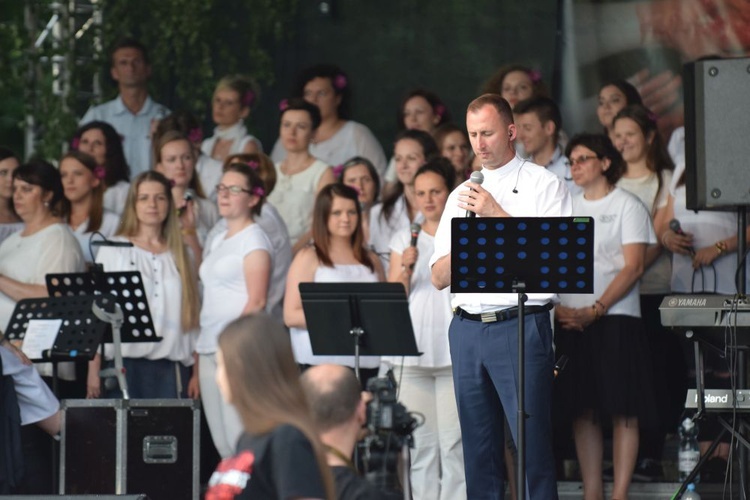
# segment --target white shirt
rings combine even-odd
[[[415,357],[411,356],[383,357],[383,362],[393,365],[416,366],[436,368],[451,366],[451,362],[448,338],[448,329],[452,319],[451,298],[449,289],[437,290],[432,284],[429,260],[434,250],[434,237],[424,232],[419,232],[417,240],[418,256],[410,282],[409,309],[418,350],[423,356]],[[395,234],[390,245],[393,252],[401,254],[411,245],[411,231],[402,231]]]
[[[641,178],[621,178],[616,185],[633,194],[640,199],[650,213],[652,220],[658,210],[667,206],[668,201],[669,187],[672,182],[672,171],[664,170],[661,177],[661,189],[656,174],[652,172]],[[668,294],[671,289],[670,283],[671,277],[671,256],[665,249],[645,271],[640,280],[640,293],[645,294]]]
[[[380,258],[385,274],[388,276],[390,252],[390,244],[393,237],[396,233],[403,231],[410,231],[411,222],[409,216],[404,195],[398,198],[393,206],[390,219],[386,220],[382,214],[383,206],[381,202],[373,206],[370,213],[370,232],[368,245]],[[414,222],[422,224],[423,215],[418,212],[415,216]]]
[[[262,207],[260,215],[254,215],[254,222],[258,224],[271,242],[273,265],[271,271],[271,286],[268,291],[266,309],[268,313],[279,320],[283,325],[283,300],[287,275],[292,259],[292,250],[286,225],[278,212],[270,202],[266,201]],[[222,218],[214,227],[208,235],[204,249],[204,259],[210,250],[214,238],[227,230],[226,220]]]
[[[370,130],[365,125],[349,120],[328,140],[310,144],[309,151],[311,155],[330,165],[336,166],[344,163],[355,156],[361,156],[371,161],[382,178],[386,169],[386,158],[382,147]],[[286,156],[286,152],[281,144],[280,139],[276,141],[271,156],[274,163],[280,163]]]
[[[93,248],[94,254],[98,253],[98,247],[92,247],[89,243],[93,233],[87,231],[89,223],[89,219],[85,219],[77,228],[73,229],[73,233],[80,246],[86,263],[88,264],[94,262],[94,255],[90,252]],[[96,231],[108,239],[116,233],[120,222],[120,217],[114,213],[104,210],[102,217],[101,227]],[[101,240],[101,236],[96,236],[94,240]]]
[[[229,238],[225,229],[212,238],[210,245],[205,248],[204,258],[200,268],[200,276],[203,286],[203,304],[200,317],[201,331],[195,350],[200,354],[214,354],[217,349],[219,335],[227,324],[240,316],[248,300],[247,285],[243,268],[244,257],[259,250],[268,253],[272,260],[271,269],[274,269],[274,256],[272,244],[259,224],[251,224]],[[284,283],[276,283],[272,279],[269,283],[269,296],[275,287],[274,295],[278,296],[278,288],[283,289]],[[272,302],[267,300],[267,311]]]
[[[560,217],[570,216],[572,212],[571,197],[563,181],[545,168],[516,156],[503,166],[492,170],[483,168],[484,181],[482,187],[490,192],[504,210],[513,217]],[[452,308],[459,307],[472,314],[494,311],[517,306],[518,296],[512,293],[460,293],[452,295]],[[467,189],[463,183],[449,195],[435,238],[435,252],[430,260],[430,266],[434,265],[437,260],[451,252],[451,218],[465,218],[465,210],[458,207],[458,194]],[[558,298],[555,294],[528,293],[528,305],[543,305]]]
[[[29,236],[22,236],[20,231],[8,237],[0,246],[0,274],[26,284],[46,285],[45,276],[50,273],[73,273],[85,271],[84,259],[79,244],[67,224],[55,223]],[[6,330],[17,302],[0,292],[0,329]],[[60,379],[74,380],[75,376],[73,363],[58,363]],[[42,375],[52,376],[52,363],[37,363],[36,367]]]
[[[734,252],[717,257],[710,266],[704,266],[698,269],[693,269],[691,255],[672,254],[672,264],[671,287],[674,293],[707,293],[736,294],[735,273],[737,266],[737,254]],[[693,235],[693,248],[697,249],[712,246],[718,241],[737,236],[737,216],[735,212],[719,211],[695,211],[686,209],[686,185],[671,188],[671,193],[674,198],[674,218],[680,222],[682,230]],[[674,177],[678,179],[684,169],[684,160],[675,170]],[[750,274],[748,274],[748,283],[750,283]]]
[[[127,198],[130,186],[130,183],[123,181],[118,181],[115,185],[111,186],[104,191],[103,201],[103,205],[106,210],[118,215],[122,215],[124,208],[127,204]]]
[[[96,106],[90,107],[81,120],[80,125],[84,125],[92,121],[104,121],[113,126],[123,139],[123,148],[125,157],[130,169],[131,179],[140,173],[151,169],[151,127],[154,120],[161,120],[171,113],[166,107],[155,102],[148,95],[141,109],[137,114],[133,114],[125,105],[120,95],[113,100]]]
[[[59,402],[42,379],[33,365],[26,365],[21,362],[18,357],[5,347],[0,346],[0,357],[2,361],[2,375],[12,377],[18,401],[18,406],[20,411],[21,425],[27,425],[41,421],[55,414],[59,408]]]
[[[576,308],[591,306],[604,292],[624,266],[623,245],[638,243],[650,244],[655,243],[656,239],[647,209],[637,197],[629,192],[617,187],[606,196],[600,199],[591,201],[585,199],[582,194],[573,198],[573,215],[594,217],[594,294],[561,294],[560,298],[563,305]],[[637,282],[629,292],[615,304],[609,304],[607,315],[624,315],[640,317],[639,287]]]
[[[269,194],[267,199],[275,206],[285,223],[289,233],[290,241],[294,244],[306,232],[310,229],[312,222],[312,211],[320,179],[329,167],[328,165],[319,160],[315,160],[309,167],[292,175],[287,175],[282,172],[280,163],[276,163],[277,182],[273,191]]]
[[[96,261],[104,266],[104,272],[140,271],[143,285],[145,291],[149,308],[157,336],[163,339],[159,342],[122,343],[123,357],[156,360],[166,359],[181,363],[186,366],[191,366],[194,360],[192,356],[197,335],[195,331],[183,333],[182,322],[182,280],[170,251],[154,254],[137,246],[124,248],[120,247],[102,247],[98,253]],[[106,344],[105,355],[110,360],[113,355],[112,344]],[[112,239],[118,241],[128,241],[126,238],[119,236]]]
[[[217,200],[216,186],[220,183],[223,175],[223,166],[222,162],[210,157],[209,155],[201,154],[198,158],[196,165],[196,171],[198,175],[201,186],[208,199],[215,203]]]

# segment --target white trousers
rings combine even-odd
[[[466,492],[461,435],[451,367],[433,368],[404,366],[393,368],[396,381],[400,378],[399,401],[411,412],[418,412],[424,415],[425,423],[414,431],[414,447],[411,451],[411,477],[413,500],[461,500],[467,498]]]
[[[239,415],[233,406],[225,402],[215,380],[217,366],[215,354],[199,354],[199,376],[201,395],[204,410],[214,445],[222,458],[232,457],[236,451],[236,444],[244,429]]]

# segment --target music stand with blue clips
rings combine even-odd
[[[518,457],[517,480],[518,498],[525,498],[525,394],[524,305],[527,299],[526,293],[563,293],[570,294],[593,293],[594,287],[593,279],[594,221],[589,217],[553,217],[549,218],[514,217],[510,218],[452,218],[451,265],[451,293],[516,293],[518,297],[518,444]]]

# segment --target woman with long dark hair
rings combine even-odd
[[[225,401],[234,406],[242,421],[244,432],[237,443],[235,455],[226,459],[219,465],[209,481],[206,500],[266,498],[283,500],[302,499],[318,499],[333,500],[335,496],[332,477],[327,465],[323,446],[320,442],[299,378],[299,371],[294,361],[288,334],[280,324],[266,314],[258,313],[236,319],[225,328],[218,341],[216,381]]]
[[[319,356],[313,355],[298,285],[303,282],[372,282],[383,281],[384,275],[380,262],[373,253],[365,248],[361,225],[361,213],[356,190],[341,184],[332,184],[323,188],[316,198],[313,214],[313,244],[300,250],[295,257],[288,273],[284,303],[284,321],[291,330],[292,345],[297,363],[304,366],[330,363],[354,366],[354,356]],[[375,373],[379,364],[379,356],[366,356],[361,358],[361,367],[371,369],[370,376]]]
[[[71,149],[81,151],[93,157],[97,166],[104,167],[104,196],[103,200],[104,208],[119,215],[123,209],[128,192],[130,179],[130,169],[125,158],[122,143],[122,138],[110,124],[102,121],[92,121],[80,127],[74,134],[71,144]]]

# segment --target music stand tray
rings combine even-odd
[[[135,271],[125,272],[99,272],[56,274],[49,274],[45,277],[50,297],[63,297],[81,295],[109,296],[119,305],[124,315],[124,320],[121,328],[122,342],[128,343],[135,342],[158,342],[162,340],[156,334],[140,272]],[[103,343],[113,343],[111,328],[107,328]]]
[[[408,301],[403,285],[396,283],[300,283],[299,288],[313,352],[317,355],[355,355],[355,370],[358,376],[359,355],[390,356],[419,356],[408,306]]]
[[[107,328],[106,324],[98,319],[92,312],[92,304],[96,297],[89,295],[81,295],[69,297],[53,297],[26,299],[20,300],[16,305],[6,329],[6,337],[10,340],[23,341],[30,320],[44,320],[61,319],[62,323],[58,334],[48,354],[41,358],[31,361],[70,361],[82,359],[91,360],[95,354]]]
[[[555,217],[551,218],[514,217],[510,218],[453,218],[452,225],[451,293],[517,293],[514,283],[525,282],[525,291],[531,293],[593,293],[593,260],[594,220],[590,217]]]

